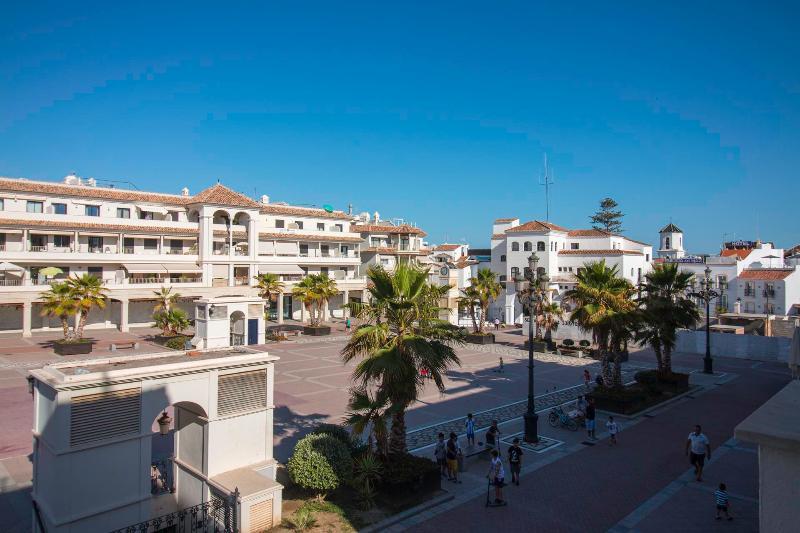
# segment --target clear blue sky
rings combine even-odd
[[[792,3],[692,2],[454,2],[229,2],[172,4],[59,2],[46,6],[21,1],[5,3],[0,20],[0,175],[57,180],[73,169],[83,176],[130,180],[140,188],[176,193],[185,185],[193,192],[220,180],[247,194],[268,194],[275,200],[377,211],[387,217],[403,217],[427,229],[431,242],[467,240],[474,246],[486,246],[494,217],[545,218],[544,189],[537,184],[546,151],[555,173],[550,221],[569,227],[585,227],[600,198],[613,196],[626,213],[625,226],[630,237],[655,242],[658,229],[672,218],[685,232],[690,251],[714,251],[723,237],[770,239],[785,247],[800,242],[798,227],[800,188],[800,41],[795,33],[800,17]]]

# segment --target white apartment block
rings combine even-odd
[[[521,224],[518,218],[502,218],[494,221],[491,242],[491,268],[506,286],[505,294],[490,308],[490,318],[499,317],[507,323],[522,323],[522,307],[517,300],[513,280],[523,275],[528,266],[528,257],[534,252],[539,257],[538,269],[549,277],[552,300],[560,303],[564,293],[575,286],[577,272],[588,262],[604,260],[608,266],[617,267],[618,275],[636,285],[652,267],[652,246],[623,236],[593,229],[582,229],[570,230],[554,224],[535,220]],[[569,309],[568,303],[564,302],[564,308]]]
[[[419,262],[429,268],[429,282],[438,286],[450,286],[448,293],[441,303],[441,309],[440,318],[448,321],[452,324],[466,326],[471,325],[471,317],[466,309],[460,311],[458,303],[464,289],[470,286],[472,277],[476,275],[477,260],[470,258],[468,244],[449,244],[445,243],[432,248],[430,254]]]
[[[365,275],[368,268],[375,265],[381,266],[391,272],[399,262],[415,261],[428,254],[422,239],[427,235],[423,230],[410,224],[387,221],[381,220],[379,213],[375,212],[373,218],[367,213],[360,214],[349,230],[359,235],[360,249],[362,269],[360,274]]]
[[[291,287],[306,274],[324,272],[336,280],[340,293],[329,303],[329,316],[343,316],[343,303],[362,299],[366,284],[361,267],[362,229],[351,228],[351,216],[344,212],[271,203],[266,195],[258,202],[218,183],[192,196],[185,187],[179,195],[100,187],[93,181],[69,175],[62,183],[6,178],[0,179],[0,331],[21,331],[26,337],[32,331],[59,327],[57,320],[42,316],[38,300],[49,284],[73,274],[93,274],[104,280],[110,302],[104,310],[93,310],[88,327],[117,327],[121,330],[152,324],[153,291],[170,285],[185,299],[181,304],[190,309],[190,300],[218,295],[253,295],[256,274],[267,272],[279,274],[287,288],[277,301],[277,320],[304,318],[303,306],[291,297]],[[48,266],[58,267],[64,273],[53,277],[43,276],[39,271]],[[398,255],[403,253],[402,239],[397,246]]]

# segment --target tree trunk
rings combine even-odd
[[[403,410],[392,415],[391,428],[391,433],[389,439],[389,455],[400,455],[406,453],[406,436],[405,411]]]
[[[614,350],[613,355],[613,376],[612,387],[619,388],[623,387],[621,372],[621,354],[619,350]]]
[[[671,349],[666,347],[665,346],[663,357],[663,374],[672,374],[671,361]]]
[[[610,354],[608,350],[604,347],[599,348],[601,355],[601,374],[604,385],[608,388],[613,383],[612,376],[611,368],[609,358]]]
[[[63,334],[64,339],[67,339],[69,336],[69,328],[68,317],[63,315],[60,318]]]
[[[483,304],[481,304],[480,309],[481,309],[481,313],[479,325],[479,332],[482,333],[484,332],[485,323],[486,311],[484,308]]]
[[[83,337],[84,331],[86,324],[88,321],[88,311],[86,312],[81,314],[80,320],[79,323],[79,328],[77,333],[77,337],[80,339],[84,338]]]
[[[659,374],[664,374],[664,367],[662,351],[661,346],[652,346],[657,360],[657,370]]]
[[[476,334],[477,333],[479,332],[478,325],[476,318],[475,311],[475,306],[474,304],[470,304],[470,309],[471,317],[473,325],[473,330]]]

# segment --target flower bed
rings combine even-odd
[[[465,338],[467,343],[484,345],[487,344],[493,344],[495,341],[495,335],[490,333],[468,333]]]
[[[88,354],[92,352],[93,341],[85,339],[78,339],[74,340],[59,340],[53,342],[53,347],[56,354],[64,356],[71,355],[77,355]]]
[[[597,409],[623,414],[630,415],[671,399],[689,390],[688,375],[675,373],[668,376],[659,376],[656,371],[644,371],[636,374],[635,378],[637,382],[630,386],[616,389],[602,388],[597,388],[589,395],[595,399]]]

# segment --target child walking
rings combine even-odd
[[[495,489],[495,499],[494,504],[499,505],[505,503],[503,497],[504,475],[504,471],[501,459],[497,450],[492,450],[491,455],[491,460],[489,472],[486,477],[490,479],[490,483],[494,485]]]
[[[468,413],[465,423],[466,431],[467,444],[471,447],[475,447],[475,422],[472,413]]]
[[[610,437],[609,445],[617,445],[617,439],[616,437],[619,430],[618,424],[614,420],[613,416],[609,416],[608,420],[606,423],[606,428],[608,429]]]
[[[721,520],[721,514],[722,512],[729,521],[733,519],[729,512],[729,499],[725,483],[720,483],[718,489],[714,494],[716,505],[716,520]]]

